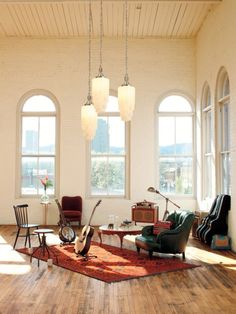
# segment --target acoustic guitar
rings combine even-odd
[[[96,208],[100,205],[101,201],[102,200],[99,200],[94,207],[89,220],[88,224],[84,226],[77,240],[75,241],[74,250],[77,256],[78,255],[86,256],[90,248],[91,242],[92,237],[94,233],[94,229],[90,226],[90,224]]]

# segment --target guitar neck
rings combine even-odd
[[[89,226],[91,222],[93,216],[96,208],[98,207],[101,202],[101,200],[99,200],[94,207],[89,220],[88,225]]]

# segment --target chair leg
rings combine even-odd
[[[150,259],[152,259],[153,251],[152,252],[150,249],[149,254]]]
[[[39,233],[38,232],[37,237],[38,235],[39,245],[41,245],[41,239]],[[37,229],[39,229],[38,226]]]
[[[140,247],[136,246],[138,254],[140,253]]]
[[[18,227],[18,229],[15,240],[13,248],[15,249],[16,244],[19,236],[20,230],[21,228]]]
[[[30,248],[31,248],[31,244],[30,235],[30,228],[27,228],[27,236],[26,241],[28,237],[29,247]]]
[[[182,255],[183,259],[185,259],[185,252],[183,252]]]

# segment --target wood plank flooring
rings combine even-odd
[[[47,313],[110,314],[123,313],[140,314],[197,313],[232,313],[236,313],[236,254],[229,251],[213,251],[195,239],[190,238],[186,254],[186,260],[198,262],[201,266],[194,269],[167,273],[163,273],[159,275],[109,284],[67,270],[56,266],[48,268],[46,263],[40,261],[40,268],[37,267],[37,262],[34,258],[32,264],[29,263],[29,257],[20,254],[12,249],[15,237],[16,226],[0,226],[0,313],[7,313],[11,314],[20,313],[38,313],[42,314]],[[104,236],[103,243],[119,246],[119,239],[115,236]],[[135,250],[134,237],[129,237],[124,239],[123,247]],[[49,244],[58,243],[57,232],[58,228],[54,226],[49,226],[56,231],[48,237]],[[20,238],[17,247],[23,247],[24,239]],[[93,240],[98,240],[96,231]],[[36,236],[33,243],[37,243]]]

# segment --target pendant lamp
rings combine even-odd
[[[100,62],[99,71],[97,77],[92,79],[92,95],[95,108],[98,114],[99,113],[105,111],[105,110],[109,95],[109,79],[105,77],[104,77],[102,65],[102,54],[103,34],[103,1],[101,0],[100,3]]]
[[[94,137],[96,133],[97,125],[97,113],[94,106],[92,102],[91,89],[91,27],[92,21],[91,4],[91,0],[89,2],[89,65],[88,86],[88,91],[87,102],[82,106],[81,111],[81,125],[83,133],[87,141],[88,140],[92,140]]]
[[[128,33],[128,15],[127,0],[125,0],[125,70],[124,83],[118,89],[118,101],[121,119],[124,121],[130,121],[132,118],[133,113],[135,106],[135,88],[129,84],[128,69],[128,39],[127,41]]]

